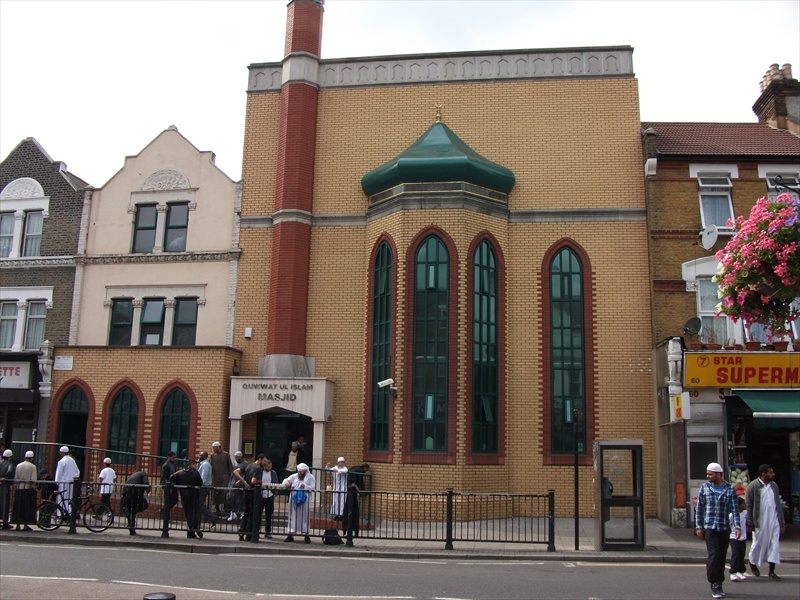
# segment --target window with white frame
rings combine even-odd
[[[22,256],[30,257],[40,255],[40,250],[43,219],[43,215],[42,211],[27,211],[25,215],[24,231],[22,249]]]
[[[15,217],[13,212],[7,212],[3,213],[0,213],[0,257],[9,257],[13,246],[14,229]]]
[[[730,176],[726,173],[698,173],[699,194],[702,224],[704,228],[710,225],[715,225],[718,229],[733,230],[731,222],[735,219],[732,205],[731,192],[732,186]]]
[[[12,349],[14,342],[16,330],[17,314],[17,301],[13,300],[0,303],[0,349],[8,350]]]
[[[38,350],[45,337],[45,328],[47,312],[52,306],[52,296],[53,288],[46,286],[31,286],[33,287],[0,288],[0,349],[18,352],[29,350]]]
[[[133,300],[129,298],[116,298],[111,301],[111,320],[109,338],[109,346],[127,346],[131,345],[131,340],[133,320]]]
[[[175,302],[175,308],[172,337],[172,346],[194,346],[196,340],[197,318],[197,298],[178,298]]]
[[[43,301],[31,301],[28,305],[27,319],[24,348],[27,350],[38,349],[44,340],[46,317],[46,303]]]
[[[728,340],[733,338],[733,334],[730,330],[729,319],[724,316],[716,317],[716,307],[720,300],[718,296],[718,283],[706,278],[697,280],[697,299],[698,315],[701,319],[702,325],[700,336],[704,343],[715,343],[723,345]]]
[[[797,174],[791,173],[771,173],[766,176],[768,191],[768,199],[775,200],[780,194],[788,193],[792,198],[797,199],[800,195],[796,192],[789,188],[798,189],[800,186],[800,179]],[[790,186],[788,188],[784,186]]]

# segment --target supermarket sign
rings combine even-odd
[[[690,353],[684,353],[684,385],[689,388],[698,387],[777,388],[800,388],[800,353],[793,352],[745,353]]]

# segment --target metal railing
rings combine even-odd
[[[370,474],[363,474],[366,490],[359,491],[352,487],[345,492],[325,489],[332,485],[331,472],[314,468],[318,488],[309,493],[309,535],[320,536],[327,529],[342,530],[349,546],[356,539],[414,540],[444,543],[446,549],[452,549],[454,542],[497,542],[545,545],[548,551],[555,551],[555,490],[538,494],[475,493],[448,489],[442,492],[372,491]],[[115,514],[111,529],[130,529],[129,517],[134,517],[134,529],[161,531],[164,536],[177,532],[189,534],[211,530],[216,533],[247,536],[253,541],[259,541],[242,523],[239,513],[229,521],[231,507],[214,519],[202,518],[199,530],[188,527],[184,507],[180,499],[169,507],[165,506],[165,490],[167,499],[172,497],[160,483],[161,466],[166,458],[146,455],[125,456],[122,464],[113,464],[118,476],[107,504]],[[96,475],[103,467],[102,459],[109,453],[95,448],[85,448],[82,457],[82,485],[74,485],[77,494],[91,484],[95,503],[101,500]],[[14,457],[23,456],[26,449],[34,449],[36,466],[56,464],[58,445],[14,442]],[[271,534],[282,536],[288,534],[288,515],[291,496],[287,493],[275,495]],[[123,506],[123,498],[133,497],[132,488],[149,488],[144,495],[147,506],[137,512]],[[133,486],[123,483],[131,473],[141,469],[149,475],[149,486]],[[241,488],[209,488],[208,498],[213,498],[216,490],[225,490],[226,495],[246,494]],[[259,491],[252,491],[255,509],[260,509],[261,499]],[[15,485],[12,480],[7,483],[12,508]],[[262,517],[257,529],[264,535],[265,525]],[[181,486],[173,486],[178,497]],[[41,499],[37,492],[37,505]]]

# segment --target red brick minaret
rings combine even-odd
[[[275,210],[273,217],[273,230],[266,368],[262,375],[288,377],[310,375],[305,364],[311,224],[313,196],[318,89],[317,84],[324,8],[322,0],[292,0],[288,7],[281,105]]]

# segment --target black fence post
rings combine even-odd
[[[554,488],[553,489],[548,490],[548,538],[547,551],[551,552],[555,552],[555,502],[554,498],[555,492]]]
[[[79,509],[80,505],[81,482],[80,478],[74,478],[71,490],[72,492],[70,500],[70,523],[69,534],[77,534],[77,528],[76,530]]]
[[[446,531],[445,550],[453,550],[453,504],[454,492],[452,488],[447,488],[446,495]]]
[[[263,504],[263,499],[260,486],[253,485],[251,489],[252,496],[252,510],[250,516],[250,525],[251,529],[250,534],[250,541],[253,543],[258,543],[259,539],[260,527],[262,518]]]
[[[347,490],[346,510],[344,517],[344,526],[346,538],[346,547],[353,547],[353,534],[355,526],[355,519],[359,517],[357,509],[358,495],[358,490],[354,485],[350,485]]]
[[[169,531],[170,515],[173,503],[173,494],[178,492],[175,491],[172,483],[168,481],[163,485],[163,499],[162,504],[163,520],[161,538],[169,538]]]

